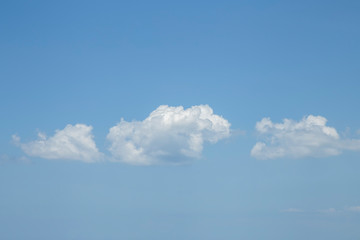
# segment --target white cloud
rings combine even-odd
[[[184,110],[183,106],[175,107],[170,107],[166,105],[161,105],[144,120],[129,122],[122,120],[115,126],[111,128],[107,137],[111,144],[109,149],[113,156],[115,161],[122,161],[130,164],[141,165],[148,165],[165,162],[172,163],[178,163],[191,158],[200,158],[204,142],[215,143],[221,139],[226,138],[230,136],[230,123],[225,119],[220,116],[213,114],[213,110],[207,105],[198,105]]]
[[[262,137],[264,141],[257,142],[250,152],[252,156],[259,159],[270,159],[284,157],[296,158],[307,157],[319,157],[339,155],[344,150],[360,150],[360,140],[356,139],[342,139],[339,135],[335,128],[327,126],[326,127],[327,119],[321,116],[316,116],[310,115],[297,122],[290,119],[284,119],[282,123],[274,123],[268,118],[264,118],[256,124],[256,129],[260,137]]]
[[[360,212],[360,206],[354,206],[346,208],[348,211],[356,212]]]
[[[69,123],[63,130],[56,130],[55,135],[51,137],[47,138],[45,134],[41,133],[38,134],[38,140],[33,141],[26,143],[21,143],[19,137],[15,135],[13,137],[14,143],[15,141],[28,156],[38,157],[48,159],[58,159],[77,160],[85,162],[94,162],[102,159],[102,154],[99,152],[93,139],[92,130],[92,126],[88,126],[83,124],[70,125]]]

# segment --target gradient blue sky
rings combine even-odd
[[[351,240],[360,238],[360,152],[344,150],[337,156],[282,157],[274,159],[260,160],[251,156],[250,151],[260,138],[255,128],[256,123],[269,116],[275,124],[286,118],[299,121],[307,115],[322,116],[328,120],[327,125],[336,129],[341,139],[359,139],[360,67],[360,1],[210,1],[137,1],[132,3],[121,1],[0,1],[0,116],[0,239],[62,239],[167,239],[235,239],[299,239]],[[215,144],[205,143],[202,158],[183,165],[136,166],[118,162],[85,163],[78,161],[51,160],[28,156],[11,140],[14,133],[25,143],[36,139],[38,130],[53,136],[55,130],[79,123],[91,125],[98,150],[109,156],[107,134],[121,119],[142,121],[160,105],[191,107],[206,103],[219,115],[231,122],[232,136]]]

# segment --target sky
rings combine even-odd
[[[9,240],[32,239],[84,239],[88,240],[109,239],[171,239],[248,240],[356,239],[360,238],[360,116],[359,111],[360,91],[360,18],[358,1],[261,1],[248,1],[0,1],[0,13],[0,238]]]

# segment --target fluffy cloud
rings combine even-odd
[[[264,140],[261,142],[257,142],[250,152],[252,156],[259,159],[270,159],[284,157],[298,158],[305,157],[320,157],[338,155],[344,150],[360,150],[360,140],[354,139],[342,139],[339,135],[335,128],[327,126],[326,127],[327,119],[321,116],[316,116],[310,115],[297,122],[289,119],[284,119],[282,123],[274,123],[268,118],[264,118],[256,124],[256,129],[259,135]]]
[[[56,130],[55,135],[51,137],[47,138],[45,134],[41,133],[38,134],[38,140],[33,141],[26,143],[21,143],[19,136],[13,136],[13,140],[17,143],[26,154],[30,156],[39,157],[47,159],[60,159],[77,160],[85,162],[94,162],[100,160],[103,155],[99,152],[93,139],[92,131],[92,127],[82,124],[71,125],[69,124],[62,130]]]
[[[230,133],[230,123],[225,119],[220,116],[213,114],[213,110],[207,105],[194,106],[184,110],[183,106],[175,107],[170,107],[166,105],[161,105],[144,120],[129,122],[122,120],[115,126],[111,128],[107,137],[111,144],[109,149],[113,156],[115,161],[121,161],[132,164],[139,165],[148,165],[165,162],[178,163],[191,158],[200,158],[204,142],[215,143],[221,139],[229,137]]]

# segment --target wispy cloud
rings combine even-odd
[[[290,208],[282,210],[282,212],[296,213],[305,212],[301,209],[295,208]]]
[[[262,141],[256,143],[251,152],[251,156],[260,159],[271,159],[285,157],[295,158],[308,157],[321,157],[339,155],[344,150],[360,151],[360,139],[347,139],[341,138],[335,128],[326,125],[327,119],[321,116],[316,116],[310,115],[298,121],[296,121],[289,119],[284,119],[282,123],[274,123],[268,118],[264,118],[256,124],[256,129]]]
[[[344,207],[339,209],[333,208],[334,207],[329,208],[314,210],[305,210],[297,208],[290,208],[281,210],[281,212],[290,213],[304,213],[302,212],[310,213],[331,214],[345,214],[346,212],[350,213],[348,212],[360,213],[360,206],[352,206],[350,207]]]
[[[26,158],[28,157],[22,156],[18,157],[14,156],[10,156],[5,154],[1,154],[3,155],[0,155],[0,166],[1,164],[12,163],[30,163],[30,159]]]
[[[321,209],[316,212],[331,214],[339,212],[343,212],[341,210],[337,210],[334,208],[330,208],[326,209]]]
[[[101,160],[102,154],[99,152],[93,139],[92,131],[92,127],[82,124],[73,125],[69,124],[64,129],[56,131],[54,135],[48,138],[45,134],[41,133],[38,134],[38,140],[33,141],[26,143],[21,143],[20,138],[14,134],[13,141],[28,155],[34,157],[38,157],[46,159],[78,160],[85,162],[93,162]]]
[[[350,213],[348,212],[360,213],[360,206],[353,206],[349,207],[337,208],[330,207],[332,208],[327,208],[315,210],[305,210],[297,208],[290,208],[281,210],[281,212],[294,213],[306,212],[307,213],[312,213],[331,214],[345,214],[346,212]]]
[[[230,123],[224,118],[213,113],[213,110],[207,105],[200,105],[185,109],[181,106],[177,107],[171,107],[166,105],[162,105],[152,112],[145,120],[129,122],[122,120],[115,126],[111,128],[107,137],[111,144],[109,149],[112,154],[115,161],[120,161],[137,165],[148,165],[162,163],[179,163],[194,158],[199,158],[202,152],[204,142],[215,143],[221,139],[226,138],[230,136]]]
[[[352,207],[347,207],[346,209],[347,211],[356,212],[360,213],[360,206],[350,206]]]

